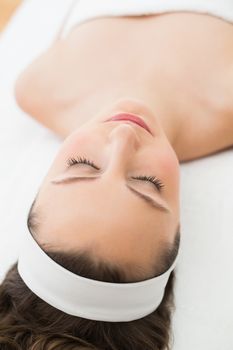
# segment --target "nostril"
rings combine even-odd
[[[113,129],[110,133],[109,137],[111,138],[109,139],[115,139],[120,141],[118,142],[123,142],[128,143],[132,142],[136,145],[139,146],[140,142],[139,138],[134,126],[131,125],[131,123],[127,122],[123,123],[120,123],[115,127]]]
[[[120,132],[129,132],[133,133],[137,135],[137,134],[135,130],[135,125],[137,128],[137,126],[129,121],[123,120],[121,121],[114,121],[112,122],[117,125],[114,127],[113,132],[116,131],[118,132],[118,130],[124,130]],[[127,131],[124,131],[125,130]]]

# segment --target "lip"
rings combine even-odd
[[[107,121],[118,121],[123,120],[130,121],[138,125],[146,130],[152,135],[153,135],[150,129],[147,124],[146,124],[142,118],[137,115],[129,113],[119,113],[106,120]]]

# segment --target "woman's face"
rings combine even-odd
[[[42,244],[65,251],[90,248],[95,256],[99,256],[103,259],[129,266],[139,266],[146,269],[160,252],[162,245],[173,242],[179,222],[179,162],[173,149],[164,133],[159,120],[147,107],[135,100],[121,100],[113,106],[102,111],[92,119],[76,130],[66,138],[40,188],[35,206],[41,218],[38,239]],[[118,112],[130,112],[140,115],[150,128],[152,134],[143,128],[129,121],[105,121]],[[143,180],[142,176],[155,177],[155,183]]]

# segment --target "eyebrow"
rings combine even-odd
[[[170,210],[166,207],[159,203],[155,200],[148,196],[134,189],[127,184],[126,183],[126,187],[133,193],[145,202],[151,207],[166,213],[170,213]],[[99,176],[95,176],[97,177],[68,177],[64,179],[58,180],[54,180],[50,182],[53,184],[59,185],[62,184],[67,184],[84,181],[92,181],[97,179],[101,177]]]

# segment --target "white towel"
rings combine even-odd
[[[233,23],[233,0],[74,0],[72,10],[63,29],[61,36],[62,37],[66,36],[71,29],[76,25],[94,18],[114,16],[127,16],[132,15],[136,16],[144,15],[159,14],[169,12],[179,12],[184,11],[193,12],[212,15]]]

